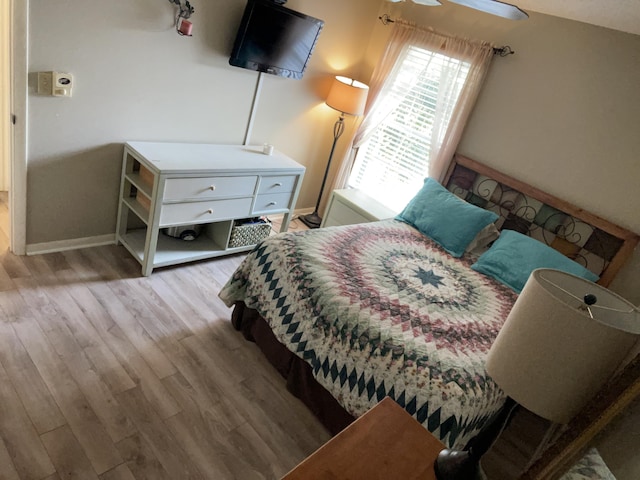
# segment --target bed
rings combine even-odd
[[[450,448],[462,448],[501,407],[506,396],[484,371],[484,359],[517,296],[518,286],[501,276],[503,255],[493,255],[497,276],[478,266],[508,235],[522,237],[545,248],[606,286],[633,251],[639,237],[630,232],[465,157],[457,154],[442,185],[429,187],[448,202],[455,196],[454,205],[486,218],[469,232],[455,231],[458,225],[445,209],[439,217],[423,220],[424,203],[417,197],[403,212],[403,218],[371,223],[280,234],[268,238],[251,251],[218,295],[229,306],[233,306],[232,323],[248,340],[255,341],[272,364],[287,380],[287,388],[310,408],[330,431],[335,434],[386,396],[390,396]],[[454,229],[454,249],[439,233],[442,224]],[[490,230],[501,230],[497,240]]]

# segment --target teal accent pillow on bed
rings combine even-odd
[[[462,256],[466,248],[483,228],[492,223],[498,218],[497,214],[466,202],[456,196],[432,178],[427,178],[421,189],[396,218],[415,227],[422,233],[435,241],[454,257]]]
[[[520,293],[532,271],[538,268],[550,268],[564,271],[594,282],[598,280],[598,276],[581,265],[565,256],[556,250],[533,238],[512,230],[503,230],[498,238],[488,250],[478,258],[477,262],[472,265],[472,269],[492,277]]]

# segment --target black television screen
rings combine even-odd
[[[322,20],[292,10],[268,0],[249,0],[244,12],[229,61],[230,65],[290,78],[301,79],[324,23]]]

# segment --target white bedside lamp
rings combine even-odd
[[[479,461],[500,433],[514,406],[520,404],[537,415],[557,423],[568,423],[595,395],[616,370],[638,340],[640,332],[640,314],[636,307],[621,297],[603,287],[573,275],[550,269],[538,269],[532,273],[490,350],[487,358],[486,371],[508,396],[505,407],[499,416],[499,422],[493,422],[468,444],[464,451],[444,450],[438,458],[436,468],[438,479],[475,479]]]
[[[335,76],[325,103],[332,108],[340,112],[340,116],[334,125],[334,138],[314,212],[300,217],[301,221],[306,224],[309,228],[318,228],[322,220],[318,213],[320,203],[337,141],[344,131],[344,115],[362,115],[364,110],[368,93],[368,86],[358,81],[342,76]]]

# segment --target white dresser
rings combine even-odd
[[[226,145],[142,142],[126,142],[124,149],[116,238],[142,264],[142,275],[149,276],[154,268],[249,250],[254,246],[229,247],[229,241],[235,220],[274,214],[284,214],[280,231],[286,231],[297,199],[305,168],[280,152],[274,151],[272,155],[262,154],[262,147]],[[202,231],[194,240],[188,241],[163,234],[164,228],[196,225]]]
[[[398,213],[385,206],[373,198],[357,189],[339,189],[332,192],[326,212],[322,222],[321,227],[326,227],[362,223],[366,223],[385,219],[394,218]]]

